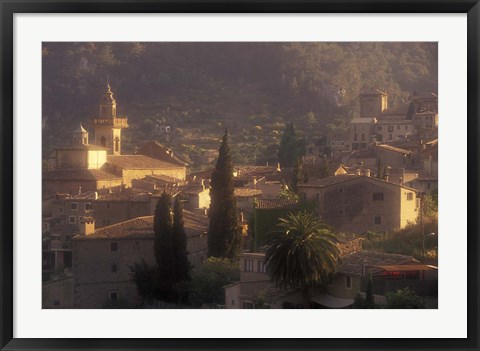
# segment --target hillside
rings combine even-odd
[[[342,127],[358,113],[358,92],[364,87],[376,87],[389,93],[389,104],[393,106],[407,99],[413,91],[437,91],[437,43],[44,43],[42,52],[43,60],[43,146],[45,155],[64,142],[69,133],[80,121],[89,129],[88,120],[97,115],[98,103],[108,76],[116,97],[120,115],[128,115],[130,127],[124,134],[124,152],[134,152],[134,146],[155,138],[174,148],[177,153],[196,165],[204,164],[210,149],[217,149],[224,128],[228,127],[233,137],[232,152],[236,163],[254,163],[275,162],[275,150],[286,122],[294,121],[298,130],[308,141],[313,142],[329,128]],[[171,125],[171,134],[165,134],[160,131],[160,125]]]

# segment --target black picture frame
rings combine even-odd
[[[27,349],[50,350],[62,349],[69,350],[107,349],[114,350],[166,350],[233,349],[240,350],[289,349],[356,350],[360,349],[435,350],[443,349],[454,350],[479,350],[479,267],[478,254],[480,250],[478,235],[479,231],[478,224],[479,213],[478,200],[480,196],[478,184],[479,149],[478,138],[480,134],[479,123],[479,25],[480,5],[477,0],[325,0],[274,0],[235,0],[163,1],[159,0],[85,1],[50,0],[28,1],[0,0],[1,20],[1,112],[0,127],[1,131],[0,158],[1,167],[0,190],[1,197],[0,220],[2,230],[0,240],[1,249],[0,276],[1,295],[0,310],[1,314],[0,345],[2,350],[22,350]],[[14,229],[12,204],[16,201],[13,196],[13,171],[14,161],[13,136],[13,34],[13,16],[17,13],[330,13],[467,13],[468,69],[468,188],[468,293],[468,337],[464,339],[284,339],[64,339],[23,339],[13,338],[13,237]]]

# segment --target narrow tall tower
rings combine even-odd
[[[360,113],[360,117],[374,117],[378,118],[384,111],[388,109],[388,94],[379,90],[373,88],[371,89],[367,89],[360,92],[360,106],[361,110]]]
[[[117,117],[116,106],[116,101],[113,95],[110,85],[107,80],[107,88],[102,97],[99,107],[100,116],[93,119],[93,122],[95,134],[95,144],[109,149],[109,154],[116,155],[121,155],[121,130],[128,127],[127,121],[127,117]]]

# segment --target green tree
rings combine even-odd
[[[285,218],[280,218],[279,232],[272,236],[267,245],[266,256],[266,267],[268,276],[279,288],[302,288],[304,308],[310,308],[310,300],[309,289],[315,285],[323,285],[327,283],[330,275],[335,272],[340,261],[338,248],[336,244],[336,238],[332,233],[329,227],[322,223],[312,214],[305,211],[289,215]]]
[[[320,178],[322,179],[330,176],[330,168],[328,159],[326,155],[324,155],[322,162],[320,166]]]
[[[173,213],[174,214],[173,221],[173,251],[175,256],[176,268],[177,282],[188,280],[190,277],[190,263],[188,259],[187,244],[187,238],[186,233],[184,228],[183,213],[183,207],[182,202],[178,196],[175,201]]]
[[[291,176],[290,186],[289,188],[292,192],[297,193],[298,193],[298,183],[303,181],[304,176],[303,173],[302,161],[300,157],[298,157],[295,162],[292,175]]]
[[[131,272],[131,277],[137,287],[138,295],[142,298],[143,302],[150,299],[154,297],[155,293],[154,288],[154,283],[156,270],[156,266],[150,266],[142,259],[140,263],[136,263],[132,266],[129,267]]]
[[[176,299],[174,296],[173,287],[177,280],[176,273],[176,267],[175,256],[173,250],[173,242],[172,238],[173,232],[173,219],[170,205],[171,201],[171,197],[164,191],[158,201],[155,209],[154,222],[154,233],[155,237],[154,244],[154,251],[157,266],[154,283],[157,297],[171,301]]]
[[[214,170],[211,177],[210,190],[211,201],[209,213],[208,250],[209,256],[218,257],[226,257],[231,258],[236,257],[240,248],[241,235],[238,222],[236,200],[234,196],[234,190],[233,169],[228,141],[228,132],[226,129],[219,151],[219,156]]]
[[[421,298],[408,288],[403,289],[394,292],[390,292],[386,294],[387,303],[386,308],[393,309],[421,309],[425,308],[425,303],[422,298]]]
[[[297,158],[305,155],[306,142],[298,137],[295,129],[294,122],[287,124],[284,132],[281,139],[277,156],[280,163],[282,167],[292,167],[297,159]]]
[[[193,270],[190,284],[189,303],[195,306],[200,306],[203,304],[225,304],[225,297],[224,286],[240,279],[240,273],[238,261],[229,259],[209,257],[200,267]]]
[[[365,301],[365,308],[370,309],[375,308],[375,304],[373,290],[373,279],[371,274],[369,274],[369,277],[367,285]]]

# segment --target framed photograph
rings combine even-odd
[[[2,22],[1,55],[1,245],[1,350],[40,349],[348,349],[479,349],[478,195],[479,1],[382,1],[240,2],[166,1],[136,2],[0,1]]]

